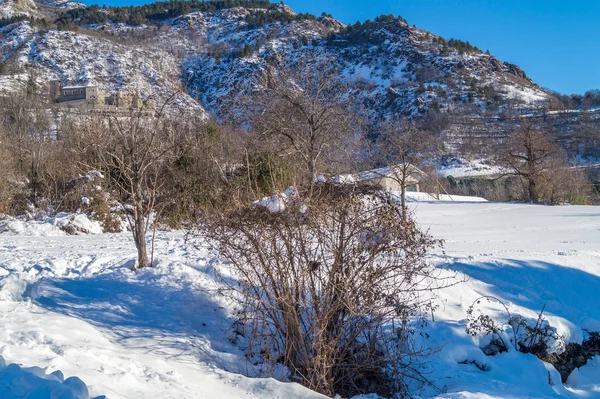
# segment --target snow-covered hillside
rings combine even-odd
[[[131,273],[136,251],[128,234],[71,236],[45,229],[44,237],[0,233],[0,355],[6,362],[20,365],[6,368],[0,360],[0,382],[8,381],[23,391],[28,386],[66,391],[58,372],[85,382],[92,398],[104,395],[109,399],[196,398],[318,398],[323,397],[294,384],[242,377],[259,372],[243,356],[243,340],[236,340],[232,326],[236,307],[220,293],[216,270],[226,270],[216,255],[204,247],[196,250],[186,243],[183,232],[160,232],[157,242],[157,267]],[[446,240],[444,253],[438,251],[430,256],[445,276],[464,282],[440,292],[432,322],[422,329],[425,343],[439,349],[423,367],[436,387],[425,387],[417,393],[425,397],[456,398],[497,398],[600,397],[600,357],[593,358],[563,385],[557,371],[534,356],[513,351],[488,357],[479,348],[480,339],[469,336],[465,330],[466,309],[481,295],[492,295],[504,301],[512,313],[533,319],[545,304],[546,319],[570,342],[581,342],[587,330],[600,332],[600,311],[595,300],[600,287],[600,208],[575,206],[556,207],[490,203],[414,202],[410,205],[418,222],[435,236]],[[481,304],[496,318],[503,318],[490,303]],[[36,380],[23,388],[24,375]]]
[[[187,109],[207,115],[202,106],[181,89],[179,62],[178,58],[170,52],[156,52],[152,47],[133,44],[123,44],[114,38],[75,32],[41,29],[23,20],[0,29],[0,47],[4,59],[13,71],[33,71],[37,82],[40,87],[47,89],[50,80],[58,79],[65,83],[75,83],[85,85],[97,85],[109,92],[118,89],[139,90],[143,98],[154,98],[160,105],[176,92],[175,102]],[[28,75],[16,80],[13,73],[5,85],[1,87],[4,91],[23,90]],[[16,84],[15,80],[21,81],[21,85]]]
[[[399,19],[382,19],[348,34],[343,24],[328,17],[288,23],[273,23],[258,27],[248,26],[245,19],[249,11],[237,9],[218,15],[218,19],[209,14],[189,16],[172,22],[174,29],[184,35],[205,37],[210,48],[217,44],[220,51],[210,51],[187,44],[188,55],[184,60],[184,70],[190,92],[215,114],[221,115],[224,111],[222,96],[235,93],[248,85],[248,80],[271,60],[277,60],[285,64],[305,60],[335,62],[359,100],[375,115],[379,116],[391,113],[417,116],[431,110],[447,110],[461,103],[472,102],[485,108],[494,95],[498,100],[515,100],[531,106],[541,103],[551,96],[539,87],[516,66],[499,60],[491,55],[476,51],[465,53],[447,47],[442,38],[417,28]],[[230,56],[245,48],[250,48],[253,53],[243,56]]]
[[[0,0],[0,18],[6,18],[4,19],[12,18],[20,16],[40,16],[36,3],[32,0]]]
[[[9,25],[0,30],[0,45],[3,59],[12,71],[35,71],[40,84],[46,85],[49,79],[59,79],[68,84],[97,84],[106,90],[121,88],[138,89],[145,95],[165,100],[176,88],[184,87],[183,105],[197,104],[219,117],[227,110],[223,98],[228,95],[235,98],[239,92],[266,63],[274,60],[291,61],[307,57],[308,53],[317,55],[316,59],[334,59],[359,99],[375,115],[390,113],[416,115],[435,109],[447,110],[461,103],[471,102],[485,108],[490,101],[518,100],[530,105],[549,99],[550,94],[538,86],[517,67],[470,47],[465,51],[460,45],[409,25],[401,19],[382,18],[349,31],[343,24],[329,16],[300,18],[285,5],[273,5],[270,9],[235,7],[203,12],[197,11],[151,23],[131,25],[121,22],[86,23],[75,16],[69,31],[58,31],[51,26],[21,22]],[[32,0],[22,0],[18,3],[6,0],[0,7],[7,8],[6,16],[23,15],[52,21],[66,9],[79,9],[81,4],[64,1],[44,1],[36,5]],[[267,13],[273,13],[273,20],[259,23],[248,22]],[[287,21],[280,15],[291,16]]]

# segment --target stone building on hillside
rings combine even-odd
[[[62,86],[59,81],[50,81],[50,97],[53,102],[62,103],[68,102],[73,103],[81,102],[81,105],[88,104],[100,104],[100,89],[96,86]]]
[[[111,94],[104,92],[96,86],[62,86],[59,80],[54,80],[50,82],[49,91],[51,102],[60,104],[64,106],[87,108],[95,108],[107,110],[113,110],[120,109],[124,110],[133,109],[153,109],[155,106],[155,102],[148,99],[144,101],[141,97],[140,91],[129,92],[119,89],[115,93]]]
[[[105,101],[105,105],[113,106],[121,108],[127,108],[138,109],[143,107],[144,105],[140,95],[139,91],[135,91],[132,93],[126,92],[120,89],[117,92],[110,96],[106,97]]]

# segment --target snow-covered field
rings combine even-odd
[[[0,356],[11,366],[5,367],[0,359],[0,398],[16,398],[20,392],[56,392],[39,398],[88,398],[77,378],[86,383],[90,398],[105,396],[109,399],[194,398],[322,398],[296,384],[281,383],[271,379],[251,379],[240,375],[255,373],[235,341],[231,328],[235,307],[218,292],[219,284],[214,271],[221,266],[209,249],[192,249],[181,232],[160,233],[157,239],[157,267],[131,273],[135,252],[129,234],[66,236],[57,230],[46,229],[43,236],[25,236],[22,229],[0,234]],[[512,313],[534,318],[545,303],[547,319],[567,340],[581,342],[584,329],[600,332],[600,207],[551,207],[517,204],[449,202],[415,202],[410,205],[418,222],[435,236],[446,240],[444,251],[438,250],[430,257],[447,276],[457,274],[466,281],[441,292],[434,320],[425,330],[431,336],[425,341],[439,349],[424,367],[437,389],[426,388],[419,394],[447,398],[600,397],[600,357],[575,372],[564,387],[556,371],[533,356],[514,351],[487,358],[465,330],[466,309],[481,295],[494,295],[507,303]],[[469,361],[487,365],[483,372]]]
[[[441,292],[441,307],[435,314],[436,321],[431,327],[430,335],[444,347],[432,360],[432,373],[434,381],[448,392],[440,397],[449,398],[489,398],[600,397],[600,358],[597,357],[572,375],[564,388],[556,371],[533,356],[514,351],[487,358],[475,344],[476,340],[465,333],[466,309],[481,295],[492,295],[507,303],[512,313],[535,319],[544,305],[546,318],[568,342],[582,342],[584,329],[600,332],[600,308],[598,301],[600,290],[600,207],[580,206],[551,207],[521,204],[477,203],[420,203],[413,206],[417,220],[435,236],[446,239],[445,254],[434,255],[434,261],[449,274],[455,271],[462,273],[468,281]],[[475,360],[489,367],[489,371],[481,371],[472,364],[459,364],[466,360]],[[490,306],[484,300],[481,307]]]

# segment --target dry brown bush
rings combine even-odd
[[[385,395],[406,393],[408,380],[412,379],[425,380],[415,365],[430,353],[427,349],[417,347],[412,338],[413,322],[425,318],[431,306],[431,293],[442,285],[435,269],[425,261],[426,252],[441,243],[421,231],[410,218],[403,219],[400,208],[379,191],[363,186],[315,185],[310,198],[292,195],[284,212],[272,213],[260,206],[244,206],[235,210],[213,213],[203,218],[199,224],[199,236],[210,240],[229,263],[238,279],[231,286],[242,306],[250,352],[261,355],[270,365],[283,364],[289,369],[291,379],[327,395],[340,394],[345,397],[359,393],[376,392]]]
[[[583,205],[591,203],[593,193],[593,186],[585,170],[566,166],[553,171],[549,177],[549,181],[545,195],[546,202],[553,204],[565,203]]]
[[[2,171],[0,175],[0,213],[11,213],[14,201],[14,197],[18,189],[16,165],[12,152],[7,147],[7,139],[4,135],[0,134],[0,170]]]

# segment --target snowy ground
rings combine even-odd
[[[432,360],[431,373],[433,381],[448,393],[439,396],[446,398],[600,397],[600,358],[596,358],[573,374],[566,388],[561,384],[557,371],[531,355],[511,352],[487,358],[475,344],[476,340],[465,333],[465,311],[481,295],[493,295],[507,303],[512,313],[535,318],[545,303],[547,320],[570,342],[582,342],[583,330],[600,331],[600,307],[597,302],[600,289],[600,207],[573,206],[553,207],[518,204],[474,203],[420,203],[412,205],[416,219],[434,235],[445,239],[445,254],[434,255],[434,261],[450,275],[458,271],[466,282],[442,291],[440,305],[429,333],[443,348]],[[489,371],[481,371],[472,364],[459,363],[474,360],[489,367]],[[482,307],[488,306],[484,300]]]
[[[157,268],[131,273],[135,255],[129,234],[66,236],[60,230],[46,229],[43,236],[24,236],[22,230],[0,233],[0,357],[19,366],[0,367],[0,398],[20,397],[1,390],[7,388],[64,392],[59,398],[88,398],[65,379],[74,376],[86,383],[91,398],[105,396],[109,399],[286,398],[322,398],[296,384],[284,384],[271,379],[249,379],[238,373],[254,374],[238,346],[233,344],[231,329],[233,306],[216,290],[220,287],[213,273],[220,264],[207,249],[194,250],[186,245],[183,232],[161,233],[157,241]],[[547,318],[570,341],[581,341],[584,328],[600,332],[600,308],[597,304],[597,294],[600,290],[600,207],[550,207],[515,204],[448,202],[410,203],[418,222],[446,241],[445,252],[438,250],[431,258],[447,276],[457,273],[467,281],[441,292],[434,322],[425,330],[431,335],[427,342],[441,348],[432,358],[426,371],[439,390],[424,389],[421,395],[447,398],[600,397],[600,357],[574,373],[565,388],[556,371],[533,356],[512,352],[486,358],[477,345],[478,341],[465,333],[465,311],[479,295],[493,294],[508,303],[511,311],[533,318],[545,303]],[[489,371],[480,371],[470,361],[486,364]]]
[[[475,177],[484,176],[491,176],[500,174],[506,171],[505,169],[500,166],[490,164],[484,160],[479,159],[473,160],[461,159],[446,165],[441,165],[439,172],[440,175],[444,177],[452,176],[455,178]]]
[[[271,379],[248,379],[236,373],[251,372],[239,348],[230,342],[231,306],[215,291],[218,287],[213,271],[214,258],[205,251],[187,253],[183,233],[165,233],[157,237],[158,265],[154,269],[133,273],[129,270],[133,263],[135,255],[129,234],[74,236],[51,236],[41,237],[0,234],[0,355],[9,363],[13,362],[26,367],[39,366],[49,374],[59,369],[66,377],[75,376],[87,383],[92,398],[103,394],[109,399],[162,399],[239,398],[244,397],[289,399],[323,397],[294,384],[283,384]],[[7,377],[0,366],[0,395],[2,383]],[[21,396],[0,396],[4,399]]]

